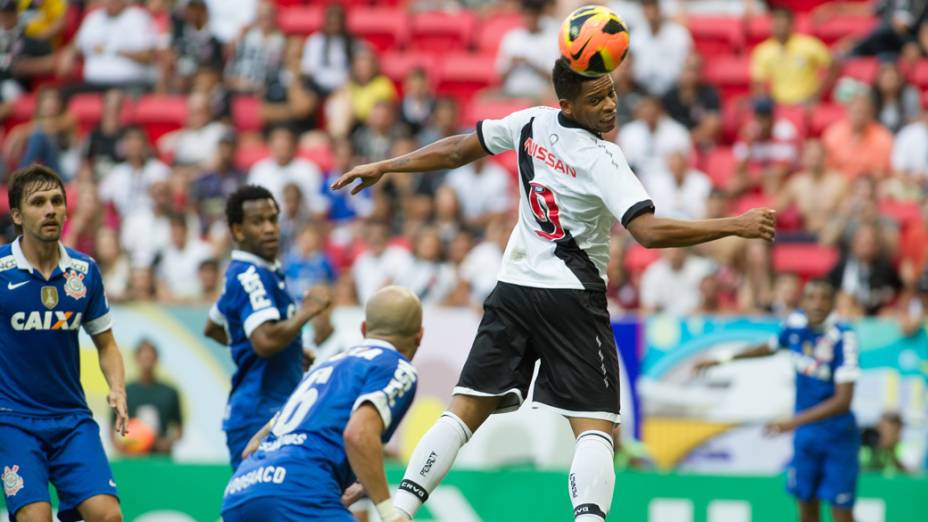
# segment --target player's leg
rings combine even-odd
[[[824,467],[824,456],[819,441],[800,430],[794,434],[793,447],[793,456],[787,471],[787,490],[797,499],[800,522],[818,522],[820,518],[820,510],[818,496],[819,487],[822,482]]]
[[[855,522],[853,516],[853,509],[840,508],[832,506],[831,512],[832,516],[834,522]]]
[[[521,287],[500,283],[485,303],[485,312],[449,408],[421,439],[411,457],[394,501],[398,510],[412,518],[431,493],[450,470],[459,451],[491,413],[517,409],[528,391],[536,358],[529,350],[523,322],[520,318],[518,304],[522,300]]]
[[[799,499],[798,504],[799,518],[800,522],[820,522],[820,505],[817,499],[804,501]]]
[[[89,522],[117,522],[122,520],[116,485],[100,439],[100,428],[90,416],[76,415],[63,419],[59,431],[59,435],[53,443],[49,461],[50,478],[58,493],[59,501],[59,517],[63,520],[80,520],[79,515]]]
[[[0,481],[3,487],[7,511],[16,521],[41,522],[50,522],[52,517],[48,484],[48,462],[39,433],[41,421],[23,417],[5,418],[0,421]],[[16,424],[5,424],[9,422]]]
[[[612,503],[615,481],[614,458],[614,442],[611,435],[615,426],[613,422],[600,419],[578,418],[569,418],[570,424],[576,438],[575,450],[568,481],[570,494],[576,522],[600,522],[605,519]]]
[[[15,513],[15,522],[52,522],[52,510],[50,502],[34,502],[18,509]]]
[[[849,427],[845,436],[840,436],[828,442],[825,452],[823,478],[819,491],[819,498],[830,502],[832,515],[835,522],[853,522],[853,509],[856,498],[856,485],[859,472],[859,437],[856,428]]]

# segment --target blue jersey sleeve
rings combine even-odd
[[[851,328],[842,328],[840,331],[840,340],[836,343],[835,352],[835,359],[834,380],[836,384],[841,383],[856,382],[860,375],[860,370],[858,362],[858,343],[856,334]]]
[[[281,316],[278,305],[274,300],[273,294],[267,290],[275,284],[269,273],[258,269],[253,265],[228,280],[223,294],[210,312],[210,319],[217,324],[225,326],[230,317],[236,317],[241,322],[245,336],[250,338],[253,331],[264,322],[280,320]]]
[[[106,297],[102,279],[102,275],[95,263],[89,263],[88,291],[88,303],[82,321],[82,326],[88,335],[93,336],[104,332],[112,328],[112,320],[108,300]]]
[[[404,359],[398,357],[393,360],[375,363],[367,373],[364,379],[360,394],[354,405],[353,411],[366,403],[373,405],[379,413],[384,425],[383,439],[387,441],[410,407],[415,394],[417,383],[417,374],[413,365]]]
[[[788,315],[783,324],[779,333],[771,337],[768,344],[771,351],[775,351],[781,349],[788,349],[790,345],[789,338],[799,330],[805,327],[808,321],[802,313],[797,311]]]

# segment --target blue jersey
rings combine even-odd
[[[48,280],[27,261],[17,240],[0,248],[0,411],[33,416],[58,416],[77,413],[89,413],[80,379],[79,330],[82,326],[89,335],[97,335],[111,328],[112,323],[100,273],[93,259],[74,250],[60,246],[60,262]]]
[[[807,410],[831,398],[835,393],[836,384],[856,381],[859,376],[857,338],[852,329],[845,323],[829,320],[818,329],[811,328],[806,317],[800,310],[789,315],[780,334],[771,341],[772,347],[789,350],[796,373],[796,393],[795,408],[796,412]],[[799,427],[796,436],[809,435],[826,437],[838,434],[852,434],[856,437],[856,425],[853,413],[847,412]]]
[[[346,512],[339,499],[344,489],[355,481],[344,446],[343,433],[353,412],[364,403],[374,405],[384,423],[382,442],[388,441],[412,403],[417,383],[417,374],[411,363],[385,341],[368,339],[358,346],[333,357],[305,375],[275,419],[270,434],[262,443],[259,449],[241,464],[227,486],[223,510],[234,509],[257,497],[276,496],[304,514],[303,520],[337,520],[336,514]]]
[[[257,327],[266,322],[291,318],[295,312],[295,305],[286,289],[284,276],[277,264],[272,264],[252,254],[236,250],[231,253],[231,262],[226,272],[223,292],[218,301],[210,310],[210,320],[225,327],[229,340],[231,355],[237,368],[234,374],[223,427],[227,431],[253,424],[266,423],[282,405],[300,380],[302,373],[302,349],[299,335],[291,344],[270,358],[259,357],[251,345],[250,336]]]

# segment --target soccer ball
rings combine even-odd
[[[599,76],[609,73],[623,61],[629,49],[629,34],[625,22],[614,12],[605,6],[584,6],[571,13],[562,24],[559,36],[560,53],[573,71],[585,76]]]
[[[154,445],[156,439],[156,435],[153,429],[146,423],[138,418],[131,418],[128,423],[127,428],[128,434],[124,437],[116,437],[116,447],[123,453],[129,455],[143,455],[149,453]]]

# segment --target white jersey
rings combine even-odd
[[[557,108],[535,107],[513,113],[500,120],[484,120],[477,123],[477,134],[484,149],[493,155],[513,148],[517,152],[520,183],[519,220],[510,237],[498,275],[500,281],[529,287],[604,290],[611,230],[617,220],[626,225],[637,216],[654,211],[654,206],[643,186],[631,170],[620,148],[563,116]]]

